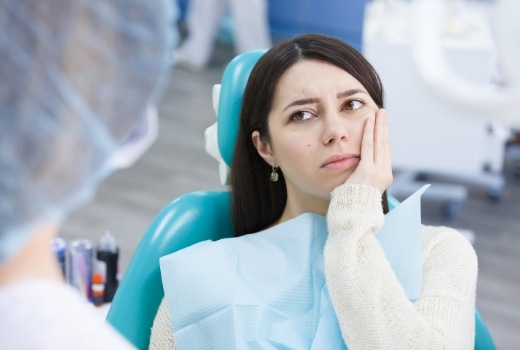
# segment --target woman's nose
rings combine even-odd
[[[323,124],[323,133],[322,140],[323,144],[329,144],[335,142],[343,141],[347,141],[350,137],[347,124],[345,120],[339,115],[335,113],[329,113],[322,118]]]

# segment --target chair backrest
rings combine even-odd
[[[156,217],[142,238],[123,277],[109,310],[107,321],[139,349],[147,349],[154,319],[164,294],[159,265],[159,258],[204,240],[215,240],[233,236],[230,211],[229,196],[228,191],[201,191],[186,194],[168,204]],[[223,160],[230,166],[236,140],[242,97],[250,72],[264,51],[252,51],[238,56],[229,63],[223,75],[218,108],[218,144]],[[496,349],[485,324],[476,310],[476,328],[475,349]],[[390,210],[399,203],[395,198],[389,197]]]
[[[495,344],[489,331],[487,327],[478,310],[476,308],[475,313],[475,339],[474,350],[495,350],[496,348]]]

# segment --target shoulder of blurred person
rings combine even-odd
[[[0,37],[0,79],[3,83],[0,93],[0,249],[0,312],[2,319],[0,330],[1,347],[11,349],[122,349],[133,347],[103,321],[103,317],[73,289],[61,281],[56,260],[49,246],[49,238],[58,233],[62,222],[72,212],[92,199],[100,182],[124,163],[119,157],[116,165],[110,161],[123,148],[127,154],[140,155],[133,147],[127,147],[146,136],[151,107],[157,102],[167,81],[171,50],[176,38],[173,17],[176,13],[175,4],[168,0],[153,1],[137,0],[118,2],[75,0],[10,1],[0,0],[0,32],[9,33]]]

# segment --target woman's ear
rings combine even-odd
[[[258,131],[254,131],[252,134],[252,140],[254,145],[257,150],[258,154],[271,166],[274,166],[274,158],[272,150],[270,144],[267,142],[263,141]]]

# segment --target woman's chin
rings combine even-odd
[[[344,173],[338,176],[338,177],[334,182],[334,188],[335,188],[344,184],[349,179],[353,172],[354,171],[348,171],[348,173]]]

